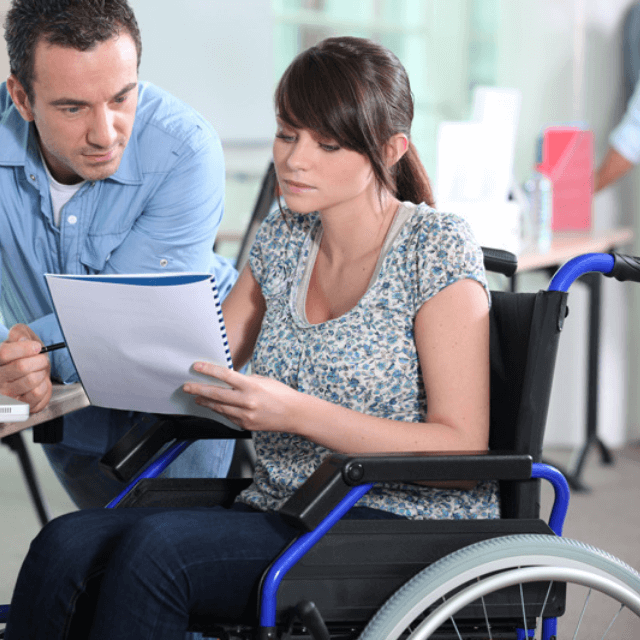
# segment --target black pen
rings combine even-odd
[[[58,342],[60,343],[56,343],[49,345],[43,346],[40,352],[40,354],[45,353],[56,350],[66,347],[66,343],[62,342]]]

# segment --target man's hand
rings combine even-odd
[[[50,375],[50,362],[47,354],[40,354],[42,344],[38,337],[27,325],[17,324],[12,327],[6,341],[0,343],[0,394],[15,398],[28,403],[32,413],[36,413],[45,408],[51,398],[52,390]]]

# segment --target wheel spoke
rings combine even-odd
[[[553,585],[553,581],[550,581],[542,606],[539,618],[540,621],[539,624],[541,632],[540,638],[542,639],[542,626],[544,618],[544,614],[546,607],[551,591]]]
[[[523,622],[525,633],[525,637],[527,638],[529,637],[527,625],[525,605],[523,589],[523,585],[521,582],[519,586],[520,593],[520,597],[522,606]]]
[[[604,633],[601,640],[604,640],[607,635],[608,634],[619,615],[625,607],[623,604],[622,604],[615,615],[614,616]]]
[[[489,621],[488,614],[484,597],[481,598],[482,602],[483,609],[485,620],[485,622],[489,636],[489,640],[493,640],[493,639],[490,622]],[[478,577],[477,582],[479,579]]]
[[[573,640],[576,640],[581,624],[583,619],[592,593],[592,589],[590,588],[585,599],[585,602],[579,619],[576,628],[573,638]]]

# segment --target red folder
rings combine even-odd
[[[535,168],[551,179],[553,186],[552,231],[586,230],[590,228],[591,221],[594,144],[592,132],[575,126],[555,126],[544,129],[542,141],[542,162]]]

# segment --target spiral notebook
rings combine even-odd
[[[195,361],[206,361],[233,368],[215,279],[211,274],[193,273],[170,273],[143,275],[106,275],[84,276],[46,274],[46,279],[65,341],[81,382],[92,405],[109,408],[164,414],[179,414],[215,418],[231,427],[239,428],[225,418],[196,404],[192,396],[181,391],[183,384],[188,381],[215,383],[214,379],[194,371],[192,366]]]

